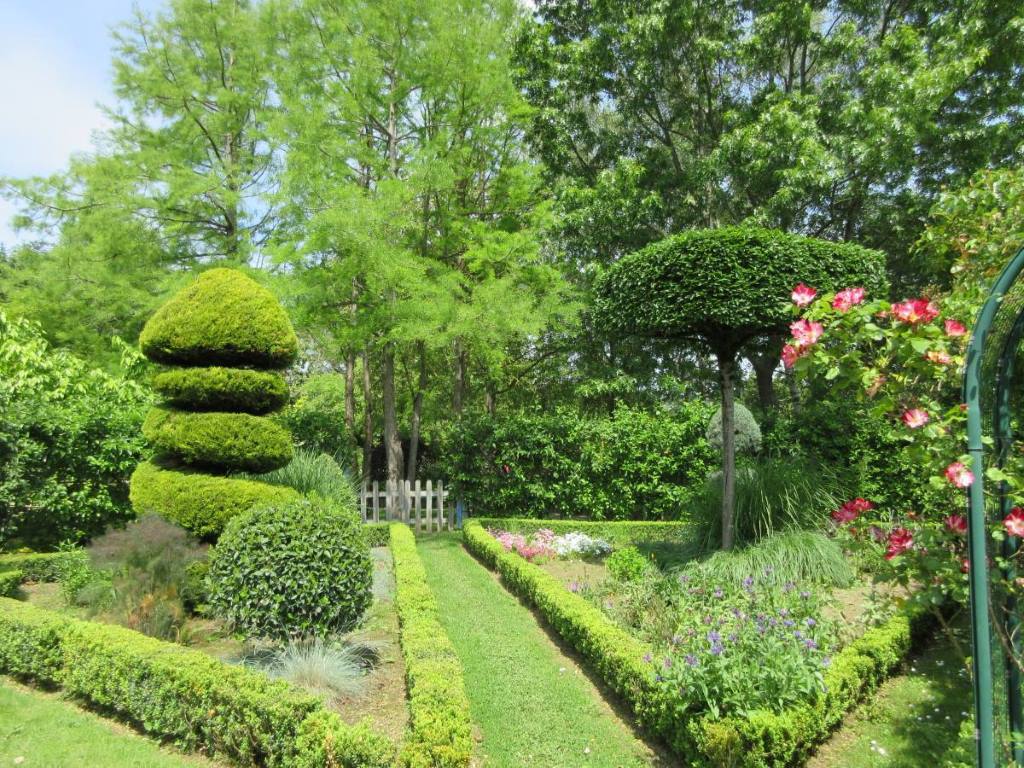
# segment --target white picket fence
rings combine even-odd
[[[431,531],[452,530],[455,526],[455,507],[448,501],[449,493],[440,479],[435,485],[432,480],[411,482],[407,480],[395,483],[391,481],[364,483],[360,497],[360,509],[364,522],[384,522],[399,521],[407,523],[419,531]]]

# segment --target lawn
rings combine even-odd
[[[878,693],[848,716],[842,726],[808,763],[808,768],[922,768],[926,766],[949,766],[954,762],[960,724],[972,707],[970,684],[964,667],[950,642],[940,632],[923,651],[908,660],[902,673],[883,684]],[[970,642],[961,627],[961,642]]]
[[[427,571],[428,581],[440,604],[442,621],[462,662],[473,718],[480,731],[482,764],[490,768],[520,768],[526,764],[538,768],[574,768],[578,766],[612,767],[660,765],[660,758],[640,740],[574,660],[561,650],[531,612],[502,587],[492,574],[466,553],[457,537],[445,535],[420,539],[418,548]]]
[[[56,695],[29,690],[6,678],[0,678],[0,765],[20,765],[26,768],[57,768],[86,766],[93,768],[170,768],[185,766],[214,766],[219,764],[197,756],[184,756],[137,734],[126,727],[80,709]]]

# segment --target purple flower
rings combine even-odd
[[[664,669],[668,669],[672,668],[673,662],[672,664],[672,659],[668,657],[666,657],[663,662]]]
[[[753,577],[749,576],[744,579],[742,583],[745,588],[749,589],[753,586],[754,582]]]
[[[655,676],[655,682],[657,683],[661,683],[663,680],[662,676],[660,674]]]
[[[698,666],[699,662],[696,656],[692,654],[687,654],[684,659],[686,664],[691,667],[695,667]]]
[[[821,659],[821,666],[824,668],[828,668],[831,664],[831,656],[826,656]]]
[[[715,644],[720,642],[721,638],[720,634],[714,630],[708,631],[707,638],[711,644]]]
[[[802,599],[806,600],[810,598],[810,592],[806,591],[801,591],[800,596]]]
[[[803,638],[802,632],[800,630],[796,630],[795,632],[794,630],[794,635],[795,639],[799,640]]]
[[[809,627],[813,628],[816,624],[817,623],[814,618],[809,617],[805,620],[805,624]]]
[[[580,586],[577,581],[572,581],[569,586],[569,590],[574,593],[578,593]]]
[[[785,617],[789,616],[790,611],[786,608],[783,608],[779,610],[779,615],[783,617]]]
[[[783,624],[786,628],[790,628],[794,626],[795,622],[794,621],[790,619],[786,619],[783,623]]]
[[[650,653],[646,653],[643,657],[643,661],[646,663],[650,663],[652,660],[652,654]]]
[[[712,655],[717,656],[721,655],[724,650],[724,646],[720,643],[716,643],[711,646],[710,653],[711,651]]]
[[[722,589],[717,587],[714,591],[714,596],[716,599],[720,599],[724,597],[724,593]]]
[[[734,633],[730,633],[727,638],[730,642],[734,643],[737,642],[737,635]]]
[[[808,638],[805,642],[807,649],[812,650],[817,650],[818,645],[814,639]],[[823,666],[828,666],[825,664],[823,660]]]
[[[787,593],[793,591],[796,587],[795,583],[791,581],[787,581],[784,586],[784,592]]]

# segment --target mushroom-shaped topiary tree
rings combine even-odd
[[[750,342],[770,335],[784,333],[792,317],[787,301],[795,285],[801,282],[827,292],[860,285],[873,293],[886,290],[885,261],[881,253],[849,243],[834,243],[761,228],[732,227],[717,229],[693,230],[659,241],[623,258],[599,277],[594,310],[599,324],[613,334],[674,339],[711,351],[718,360],[723,427],[722,432],[722,548],[732,548],[735,477],[734,389],[737,354]]]
[[[152,409],[143,426],[144,435],[156,451],[155,461],[142,463],[131,478],[131,501],[137,513],[155,512],[206,538],[216,537],[230,518],[257,505],[288,502],[299,497],[293,489],[230,476],[232,472],[266,472],[287,464],[293,458],[290,432],[266,416],[287,400],[287,385],[280,370],[290,365],[297,353],[297,339],[286,314],[274,297],[241,271],[219,268],[203,272],[198,279],[163,305],[146,324],[139,339],[142,351],[150,360],[170,366],[155,376],[153,384],[165,403]]]

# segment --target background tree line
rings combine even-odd
[[[1024,21],[1015,2],[819,1],[540,2],[529,12],[513,0],[264,0],[173,0],[156,15],[136,14],[114,33],[115,103],[107,108],[113,127],[53,178],[4,179],[4,194],[19,202],[30,240],[0,257],[0,298],[10,313],[39,321],[49,341],[109,370],[118,365],[112,335],[134,342],[145,319],[191,271],[216,263],[248,265],[284,298],[303,335],[306,380],[298,383],[293,419],[334,420],[337,437],[328,447],[368,476],[378,444],[387,478],[414,477],[423,460],[421,446],[436,443],[464,413],[494,418],[534,410],[610,415],[621,405],[650,410],[714,392],[714,364],[700,351],[657,342],[611,341],[595,331],[588,312],[595,276],[626,253],[685,229],[746,222],[879,248],[887,254],[894,292],[924,289],[945,282],[959,233],[942,229],[959,189],[977,190],[984,172],[1018,173],[1024,141]],[[742,385],[772,420],[807,398],[778,373],[779,339],[763,338],[746,348]]]

